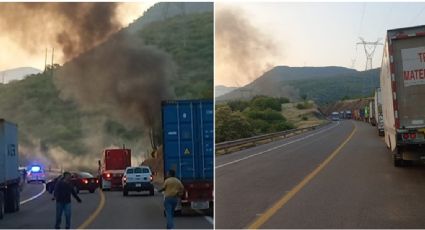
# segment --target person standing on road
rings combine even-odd
[[[180,180],[175,177],[175,171],[171,169],[171,170],[168,171],[168,177],[164,182],[163,188],[158,191],[160,192],[164,191],[164,205],[166,216],[167,222],[167,226],[166,224],[167,229],[173,229],[174,227],[173,217],[175,208],[176,208],[179,197],[183,194],[184,190],[184,187]]]
[[[70,229],[71,225],[71,195],[81,204],[81,200],[75,191],[73,186],[70,180],[72,175],[68,172],[64,172],[62,178],[58,179],[55,185],[54,190],[54,198],[56,201],[56,214],[55,229],[59,229],[61,224],[62,214],[64,211],[66,222],[66,229]]]

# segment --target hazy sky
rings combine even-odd
[[[381,2],[355,3],[270,3],[230,3],[218,2],[216,6],[216,20],[218,20],[219,12],[228,9],[233,9],[246,17],[250,24],[269,39],[275,43],[274,49],[278,50],[279,55],[274,55],[274,59],[262,65],[313,66],[342,66],[351,68],[353,66],[352,59],[355,59],[354,68],[358,70],[365,70],[365,56],[363,46],[357,45],[359,35],[367,41],[375,41],[380,37],[384,41],[386,30],[396,28],[425,24],[425,3],[418,2],[414,3]],[[215,85],[240,86],[247,84],[257,76],[248,76],[237,70],[238,66],[227,59],[216,57],[216,66]],[[379,46],[376,50],[373,60],[373,68],[380,67],[383,48]],[[263,56],[257,56],[257,63],[261,63]],[[216,52],[220,52],[220,47],[216,47]],[[261,73],[268,69],[263,67]]]
[[[0,34],[0,71],[2,70],[20,67],[33,67],[42,70],[44,69],[45,53],[46,48],[48,48],[49,62],[50,60],[52,45],[49,45],[49,41],[46,41],[45,44],[39,44],[40,49],[33,53],[27,52],[23,46],[16,40],[8,35],[7,31],[2,31]],[[123,26],[126,26],[141,16],[145,10],[152,6],[155,2],[151,1],[146,1],[143,3],[124,3],[120,4],[117,10],[117,15],[119,20]],[[60,60],[62,56],[61,51],[57,46],[55,52],[55,63],[63,64]],[[25,34],[25,30],[21,32],[29,37],[35,36],[31,34]],[[49,31],[49,28],[45,29]]]

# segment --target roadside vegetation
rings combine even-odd
[[[257,96],[248,101],[242,101],[238,100],[216,105],[215,127],[216,135],[216,143],[254,136],[257,135],[282,131],[294,128],[294,125],[288,121],[282,114],[282,104],[289,103],[288,98],[275,98],[264,96]]]

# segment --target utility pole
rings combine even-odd
[[[46,47],[45,54],[45,67],[44,71],[48,70],[47,69],[47,49]]]
[[[366,57],[366,61],[365,70],[368,70],[373,68],[372,66],[373,64],[372,59],[377,46],[379,45],[383,45],[384,44],[379,41],[381,40],[380,38],[373,42],[366,41],[361,37],[359,37],[360,42],[355,43],[358,45],[363,45]]]
[[[53,78],[53,73],[54,67],[53,69],[54,55],[54,48],[52,48],[52,53],[51,68],[51,74]]]

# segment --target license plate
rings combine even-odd
[[[136,184],[136,187],[141,187],[141,184]]]
[[[205,202],[191,202],[191,208],[194,209],[208,209],[209,207],[209,202],[207,201]]]

